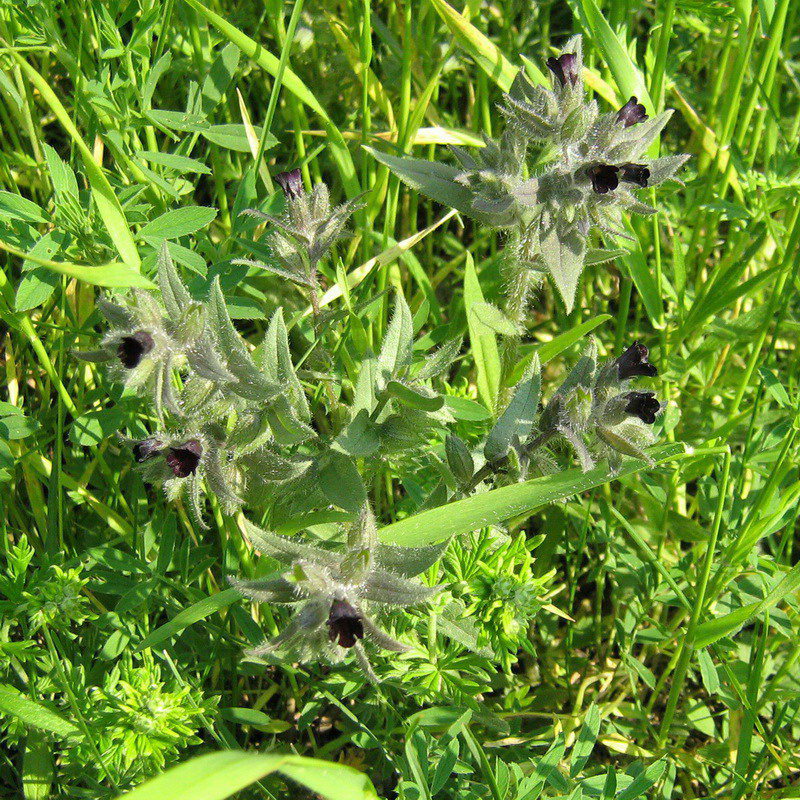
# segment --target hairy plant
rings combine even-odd
[[[281,308],[274,313],[257,348],[248,347],[231,320],[218,277],[205,300],[194,300],[181,280],[165,246],[158,257],[158,292],[136,291],[127,304],[101,299],[100,309],[113,325],[98,353],[79,353],[80,358],[111,361],[110,376],[153,401],[159,428],[143,439],[124,438],[145,482],[162,487],[169,500],[184,499],[195,523],[204,528],[206,496],[229,516],[244,508],[259,509],[269,518],[289,518],[303,509],[336,506],[360,518],[339,554],[292,543],[249,524],[249,537],[258,550],[291,567],[280,577],[234,584],[253,600],[293,604],[299,608],[280,635],[252,653],[261,656],[288,646],[303,660],[323,656],[336,661],[352,647],[370,680],[375,678],[360,640],[365,638],[386,649],[402,650],[404,646],[379,630],[366,611],[368,603],[405,606],[428,597],[432,591],[406,581],[432,563],[442,548],[403,556],[419,569],[387,565],[385,547],[378,547],[366,485],[388,460],[402,457],[445,433],[455,421],[436,385],[458,357],[463,344],[458,337],[445,340],[435,352],[418,357],[411,312],[401,293],[396,296],[395,308],[376,356],[367,347],[359,365],[351,371],[352,399],[323,403],[315,417],[293,359]],[[541,411],[540,361],[534,356],[481,445],[474,452],[452,432],[445,439],[444,483],[466,496],[482,486],[522,481],[532,472],[554,472],[559,468],[548,445],[559,436],[572,445],[585,471],[605,457],[615,470],[623,455],[647,459],[643,447],[654,440],[649,427],[662,408],[652,392],[624,391],[632,377],[656,375],[645,348],[637,342],[618,358],[599,368],[594,342]],[[287,222],[278,227],[285,259],[295,269],[315,264],[334,239],[350,212],[331,212],[323,189],[306,196],[295,172],[280,176],[297,236],[284,238]],[[442,610],[443,618],[463,616],[463,604]],[[433,506],[447,497],[435,488],[426,502]],[[485,303],[489,320],[501,312]],[[515,598],[526,595],[523,584],[512,591]],[[530,592],[538,597],[537,581],[530,579]]]
[[[438,589],[413,582],[409,578],[427,569],[440,555],[440,548],[415,549],[406,547],[400,558],[389,549],[378,544],[374,516],[366,505],[347,532],[345,550],[338,552],[280,537],[246,522],[247,535],[253,545],[262,555],[269,556],[289,568],[279,576],[252,580],[229,579],[232,585],[246,597],[256,601],[291,605],[296,608],[285,627],[276,637],[249,651],[251,658],[286,650],[302,661],[324,657],[334,662],[341,660],[351,648],[365,673],[373,681],[377,680],[361,640],[367,640],[380,649],[396,652],[406,652],[412,648],[381,630],[367,611],[371,606],[406,608],[427,601]]]
[[[371,153],[412,187],[475,218],[481,224],[510,231],[505,267],[506,313],[514,326],[523,321],[530,292],[544,273],[550,276],[568,312],[572,310],[579,280],[586,264],[602,263],[620,256],[621,250],[605,247],[591,235],[595,230],[613,244],[614,237],[631,238],[625,229],[625,212],[651,215],[658,211],[635,194],[673,177],[689,155],[649,158],[648,153],[672,114],[667,110],[650,119],[636,97],[631,97],[618,111],[601,113],[596,100],[586,101],[583,79],[582,39],[578,35],[567,42],[561,55],[547,60],[553,88],[532,82],[522,67],[500,106],[508,126],[499,138],[484,137],[484,147],[472,153],[461,147],[451,148],[460,166],[392,156],[370,149]],[[536,161],[528,161],[532,150]]]
[[[268,237],[267,245],[275,259],[271,263],[249,259],[235,259],[234,263],[257,267],[272,272],[297,284],[307,287],[315,321],[319,316],[319,263],[341,236],[350,216],[363,205],[359,197],[332,208],[327,185],[323,183],[316,184],[310,193],[306,193],[302,181],[300,169],[277,174],[275,179],[283,191],[286,202],[286,212],[277,218],[258,209],[246,209],[243,213],[271,224],[276,228]]]

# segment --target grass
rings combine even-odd
[[[537,797],[790,798],[800,792],[800,684],[798,500],[798,267],[800,263],[797,42],[800,5],[790,2],[475,2],[452,6],[444,0],[228,3],[223,0],[107,3],[40,0],[0,6],[0,300],[3,394],[0,409],[0,796],[41,798],[112,798],[160,774],[132,797],[295,797],[300,790],[330,798],[380,797],[518,800]],[[365,350],[378,348],[390,322],[392,291],[401,290],[411,308],[420,351],[462,335],[468,342],[441,385],[460,437],[474,447],[487,432],[497,399],[522,373],[492,371],[504,344],[464,309],[484,301],[502,304],[504,237],[413,192],[362,147],[443,161],[447,142],[472,147],[504,125],[495,107],[524,57],[538,69],[572,33],[583,33],[588,85],[608,110],[635,93],[652,109],[677,109],[659,145],[661,154],[692,153],[682,185],[651,192],[659,214],[630,222],[637,244],[611,263],[588,267],[570,314],[546,283],[527,308],[519,358],[539,353],[546,399],[592,333],[603,355],[615,356],[637,337],[651,349],[659,395],[669,399],[652,467],[630,460],[615,479],[603,464],[583,475],[562,452],[558,472],[443,505],[431,501],[445,456],[443,430],[433,430],[424,447],[389,457],[365,477],[384,541],[411,546],[455,538],[423,580],[446,587],[440,600],[394,618],[394,632],[414,647],[403,657],[370,652],[380,685],[367,683],[356,665],[243,660],[242,650],[281,629],[286,617],[278,607],[243,603],[225,577],[266,571],[231,515],[212,497],[201,529],[184,499],[173,503],[143,482],[117,432],[139,439],[157,423],[153,409],[72,352],[94,346],[103,327],[94,307],[99,287],[150,286],[164,238],[193,297],[202,299],[219,276],[231,316],[248,343],[259,343],[274,311],[281,306],[317,430],[335,433]],[[298,165],[307,186],[325,180],[337,202],[366,193],[345,237],[321,267],[323,309],[339,313],[316,331],[304,290],[233,259],[254,256],[254,225],[239,213],[249,206],[277,208],[276,173]],[[308,503],[271,511],[272,527],[288,535],[306,528],[328,540],[349,510]]]

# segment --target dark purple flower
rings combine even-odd
[[[138,366],[145,355],[147,355],[154,348],[154,340],[151,334],[145,331],[141,330],[132,334],[121,337],[117,349],[117,354],[124,367],[128,369],[132,369]]]
[[[616,118],[618,122],[622,122],[624,127],[627,128],[638,123],[642,122],[648,118],[644,105],[640,104],[636,96],[631,96],[624,106],[621,107],[617,114]]]
[[[340,646],[347,648],[353,647],[358,639],[364,638],[364,630],[361,616],[355,608],[344,600],[335,600],[331,606],[328,619],[329,637],[331,641],[337,641]]]
[[[661,405],[656,397],[654,392],[646,392],[632,391],[623,396],[627,399],[625,410],[629,415],[638,417],[643,422],[649,424],[653,424],[660,409]]]
[[[285,196],[289,200],[296,200],[304,195],[304,189],[301,176],[301,170],[299,168],[289,171],[280,173],[275,176],[275,180],[281,188]]]
[[[162,441],[156,438],[152,437],[140,441],[133,444],[132,450],[135,460],[140,463],[152,458],[161,453],[164,445]]]
[[[647,188],[650,175],[650,171],[647,166],[640,164],[627,163],[620,166],[621,174],[621,180],[625,182],[633,183],[643,188]]]
[[[618,375],[620,380],[626,380],[635,376],[641,376],[654,377],[659,373],[654,364],[649,363],[648,358],[649,353],[648,348],[638,341],[634,341],[616,360],[616,364]]]
[[[601,164],[595,164],[587,169],[586,172],[592,183],[593,190],[599,194],[604,194],[617,188],[619,181],[619,167],[613,165]]]
[[[174,447],[170,447],[166,457],[166,462],[176,477],[183,478],[195,473],[203,453],[203,448],[199,441],[193,439]]]
[[[546,63],[548,67],[555,76],[562,87],[566,86],[567,79],[574,88],[578,78],[577,65],[577,55],[574,53],[565,53],[557,58],[553,57],[548,58]]]

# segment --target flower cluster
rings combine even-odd
[[[461,168],[406,158],[401,159],[370,151],[410,185],[490,226],[512,230],[508,279],[509,304],[513,321],[518,322],[524,313],[526,296],[537,274],[549,274],[570,312],[584,265],[612,260],[618,253],[598,246],[590,237],[593,229],[608,237],[628,238],[622,213],[653,214],[657,210],[637,198],[637,190],[657,186],[673,176],[689,156],[681,155],[651,159],[646,155],[672,114],[669,110],[650,118],[637,97],[632,97],[618,110],[601,114],[597,102],[585,99],[581,36],[569,40],[562,54],[546,61],[552,78],[551,88],[532,82],[521,68],[500,107],[509,124],[498,139],[485,138],[485,146],[474,155],[461,148],[452,148]],[[527,156],[532,147],[538,148],[536,165],[528,165]]]
[[[256,209],[246,209],[243,213],[272,224],[275,229],[269,236],[267,242],[274,259],[268,262],[246,259],[235,259],[234,263],[261,268],[279,275],[297,284],[307,287],[315,316],[319,314],[318,297],[319,282],[318,265],[325,255],[341,236],[347,222],[351,215],[363,205],[359,197],[336,207],[332,207],[327,186],[319,182],[310,193],[306,193],[302,181],[300,169],[277,174],[275,180],[282,189],[286,204],[285,214],[277,217]]]
[[[271,320],[261,347],[252,353],[232,324],[218,278],[213,282],[210,294],[203,303],[193,299],[179,277],[165,246],[158,258],[158,292],[135,291],[125,305],[100,297],[97,304],[111,326],[99,350],[75,354],[84,360],[109,363],[111,378],[119,379],[131,390],[153,399],[160,429],[143,440],[125,439],[146,482],[162,486],[170,500],[185,495],[194,518],[202,526],[202,497],[205,484],[229,514],[240,507],[249,490],[262,488],[267,474],[267,484],[286,480],[287,473],[275,468],[271,443],[283,433],[291,443],[315,437],[304,392],[291,363],[286,329],[280,309]],[[284,460],[287,472],[293,466]]]
[[[293,359],[281,308],[270,319],[262,342],[252,350],[233,325],[218,277],[203,301],[189,295],[164,245],[158,258],[158,293],[136,291],[125,305],[101,297],[97,304],[111,326],[98,350],[78,354],[86,360],[106,362],[128,389],[153,398],[159,428],[144,439],[125,439],[144,481],[163,487],[169,500],[185,496],[191,516],[203,527],[203,496],[210,494],[228,515],[248,505],[262,508],[271,525],[296,503],[304,509],[335,506],[355,517],[340,551],[286,539],[245,521],[246,534],[258,551],[281,564],[282,572],[251,580],[232,578],[231,583],[250,600],[290,605],[294,613],[278,635],[250,652],[254,659],[287,652],[304,661],[324,657],[337,662],[351,651],[370,679],[375,679],[363,642],[397,653],[410,647],[382,630],[374,619],[375,609],[405,608],[428,600],[437,589],[410,580],[438,560],[447,542],[433,548],[396,550],[379,544],[364,484],[387,459],[416,451],[455,421],[436,383],[460,354],[461,338],[446,339],[432,354],[422,354],[411,312],[400,292],[377,356],[365,345],[357,364],[347,352],[352,398],[331,392],[328,417],[323,403],[311,407]],[[521,74],[503,105],[509,124],[499,140],[488,140],[478,156],[456,151],[462,168],[449,167],[449,185],[458,201],[495,226],[516,226],[524,270],[549,270],[569,307],[588,248],[591,228],[619,234],[619,209],[642,210],[632,191],[670,176],[683,160],[647,160],[644,154],[669,115],[650,119],[634,97],[615,113],[600,116],[595,102],[584,104],[579,38],[571,51],[549,60],[553,90],[530,84]],[[571,444],[586,471],[603,457],[616,469],[623,456],[647,458],[642,448],[652,441],[652,426],[663,407],[653,392],[629,389],[630,380],[657,375],[646,348],[637,341],[618,358],[599,366],[594,342],[541,411],[541,373],[535,357],[476,453],[455,435],[447,437],[441,484],[465,496],[490,476],[497,482],[523,480],[531,467],[548,468],[554,463],[546,446],[559,438]],[[358,206],[358,199],[333,209],[325,185],[306,193],[297,170],[277,175],[287,209],[278,217],[248,211],[273,226],[268,241],[277,264],[246,261],[307,287],[314,314],[313,346],[324,352],[328,331],[320,324],[318,265]],[[481,600],[471,611],[501,632],[494,645],[508,668],[530,620],[540,608],[549,576],[539,582],[529,570],[531,558],[520,539],[503,562],[526,573],[514,580],[494,581],[490,571],[476,587]],[[532,142],[557,146],[557,154],[536,177],[525,178],[525,157]],[[488,326],[517,333],[520,327],[490,303],[471,309]],[[355,319],[372,301],[350,308]],[[328,388],[310,371],[320,395]]]
[[[546,437],[561,436],[574,449],[585,472],[591,469],[599,458],[607,457],[613,470],[618,468],[624,455],[650,461],[643,448],[653,442],[652,426],[666,405],[657,399],[654,391],[629,390],[630,381],[638,377],[655,377],[658,369],[648,361],[648,349],[637,340],[619,356],[603,365],[598,365],[596,343],[590,343],[582,357],[542,412],[539,429]]]
[[[250,656],[257,657],[281,651],[289,651],[301,660],[310,660],[323,656],[334,662],[340,660],[351,649],[370,680],[376,680],[362,642],[366,639],[379,648],[394,652],[405,652],[410,646],[395,639],[379,628],[369,612],[372,605],[405,608],[427,601],[439,587],[428,587],[409,580],[432,564],[442,552],[440,548],[402,548],[400,553],[378,543],[374,517],[366,505],[347,535],[346,550],[339,552],[283,538],[245,521],[247,537],[261,554],[269,556],[288,568],[281,575],[252,580],[230,579],[232,585],[253,601],[293,605],[295,609],[290,621],[277,636],[249,652]]]
[[[534,358],[523,376],[514,389],[512,397],[476,453],[455,435],[448,436],[445,446],[446,464],[458,494],[468,494],[490,477],[496,482],[514,482],[525,479],[531,467],[542,473],[549,473],[558,468],[549,447],[559,439],[568,443],[577,455],[584,471],[589,471],[601,458],[607,458],[613,472],[619,468],[623,455],[652,462],[643,448],[654,442],[653,425],[665,406],[652,391],[630,390],[630,382],[637,377],[656,377],[658,369],[648,360],[649,350],[637,340],[617,358],[598,366],[596,344],[592,341],[582,356],[547,403],[540,410],[541,372],[538,359]]]

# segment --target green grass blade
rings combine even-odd
[[[502,371],[499,350],[495,334],[482,326],[471,312],[472,307],[485,302],[472,257],[468,252],[466,262],[464,282],[464,299],[471,344],[474,356],[477,376],[478,395],[489,410],[494,412],[497,403]]]
[[[575,9],[585,34],[592,39],[601,52],[624,99],[634,95],[638,98],[639,102],[645,105],[649,114],[654,114],[654,105],[646,86],[643,76],[631,59],[625,45],[611,27],[594,0],[573,1],[569,4]]]
[[[506,57],[495,44],[444,0],[430,0],[431,4],[447,25],[461,47],[473,57],[476,62],[492,81],[504,92],[508,91],[518,70]],[[543,75],[538,73],[542,83],[545,79]]]
[[[12,53],[30,81],[40,93],[52,112],[72,139],[81,154],[90,187],[96,204],[111,239],[123,260],[132,267],[138,269],[140,265],[140,258],[130,229],[119,201],[111,185],[61,102],[45,79],[17,53]]]
[[[319,115],[329,140],[331,155],[338,168],[348,197],[356,197],[361,191],[354,163],[341,133],[314,95],[297,75],[291,69],[285,68],[282,77],[283,85],[300,100]],[[183,0],[189,5],[203,18],[215,27],[224,36],[273,77],[278,74],[280,67],[279,59],[224,18],[207,8],[197,0]]]
[[[545,505],[562,500],[615,479],[636,473],[647,466],[646,462],[636,459],[626,460],[615,475],[604,463],[585,473],[575,469],[535,479],[519,484],[499,488],[420,513],[409,518],[385,527],[379,532],[382,542],[405,546],[425,546],[489,525],[501,523],[515,517],[526,515]],[[655,448],[649,453],[657,464],[683,457],[686,453],[683,444],[670,444]]]
[[[92,285],[111,288],[135,288],[154,289],[156,285],[129,264],[118,262],[95,266],[81,265],[68,262],[57,262],[43,258],[31,253],[25,253],[0,240],[0,249],[22,259],[42,266],[56,273],[79,280]]]
[[[78,727],[55,712],[28,698],[9,685],[0,685],[0,712],[17,718],[27,725],[42,731],[46,731],[62,738],[67,738],[81,735]]]
[[[271,773],[279,772],[328,800],[372,800],[377,797],[369,778],[351,767],[336,763],[289,755],[258,754],[239,751],[225,751],[197,757],[172,769],[120,797],[128,800],[224,800]]]
[[[135,648],[136,652],[155,646],[179,633],[189,626],[227,607],[241,596],[236,590],[231,588],[201,600],[197,602],[180,612],[168,622],[153,631]]]

